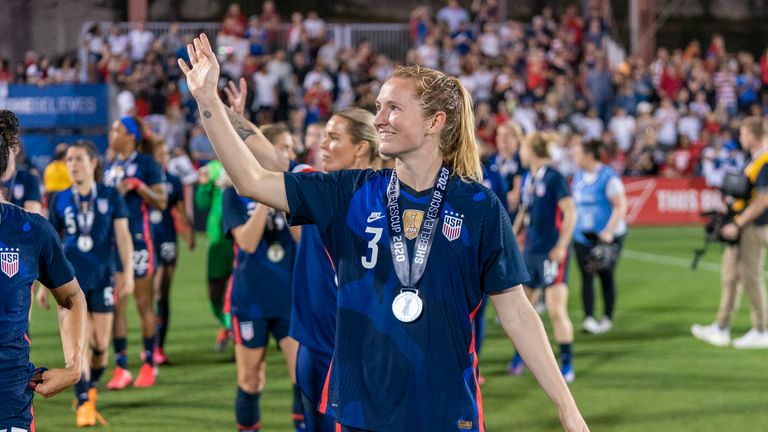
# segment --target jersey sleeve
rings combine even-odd
[[[500,201],[493,196],[489,196],[492,204],[486,214],[484,221],[479,253],[482,289],[484,293],[492,294],[501,292],[520,284],[527,283],[530,279],[516,242],[509,217]]]
[[[49,288],[57,288],[73,280],[75,276],[73,268],[65,256],[58,235],[53,231],[53,226],[48,223],[41,221],[35,224],[35,228],[41,231],[40,236],[41,246],[38,265],[39,267],[39,273],[38,280],[44,285]]]
[[[232,234],[231,231],[235,228],[244,224],[248,221],[248,217],[247,210],[239,196],[238,196],[234,187],[229,187],[223,192],[222,203],[222,220],[223,230],[227,237],[232,238]]]
[[[284,173],[284,180],[290,213],[288,217],[290,225],[316,224],[321,231],[325,231],[338,216],[345,214],[357,184],[359,176],[367,172],[356,170],[344,170],[331,173]]]
[[[117,219],[128,218],[129,214],[127,206],[124,199],[116,189],[110,187],[110,195],[111,193],[110,201],[114,207],[113,216],[113,220]]]
[[[24,196],[23,201],[34,201],[41,202],[42,199],[40,189],[40,185],[39,181],[35,176],[28,172],[26,172],[24,183]]]
[[[559,201],[564,198],[571,196],[570,188],[565,177],[562,174],[558,173],[554,178],[554,189],[555,193],[556,201]]]
[[[147,159],[145,177],[144,183],[150,186],[160,183],[164,182],[164,177],[160,168],[157,162],[151,159]]]
[[[760,170],[755,181],[754,188],[760,193],[768,193],[768,164],[765,164]]]
[[[54,229],[57,233],[63,231],[63,221],[58,212],[58,204],[61,193],[56,193],[49,205],[49,215],[48,219]]]

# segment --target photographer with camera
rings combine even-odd
[[[731,319],[739,302],[741,286],[746,291],[750,302],[752,329],[743,336],[733,340],[733,347],[744,349],[768,348],[768,334],[766,330],[766,293],[764,281],[764,266],[766,250],[768,246],[768,140],[765,134],[765,126],[762,118],[753,117],[743,120],[740,130],[740,141],[743,149],[752,157],[741,176],[724,180],[722,191],[728,203],[729,213],[734,215],[731,221],[724,224],[720,230],[720,239],[726,242],[722,256],[721,275],[721,298],[715,322],[709,325],[694,324],[691,329],[693,335],[698,339],[716,346],[726,346],[731,343],[730,332]]]
[[[600,163],[602,143],[596,139],[583,143],[579,137],[572,146],[572,154],[578,169],[574,177],[572,187],[577,210],[577,219],[574,234],[574,246],[581,275],[582,285],[582,299],[585,317],[581,327],[586,333],[597,334],[604,333],[612,329],[613,312],[616,293],[615,270],[627,228],[626,219],[627,203],[624,187],[619,177],[611,167]],[[603,316],[599,322],[595,317],[594,279],[596,274],[600,279],[603,296]]]

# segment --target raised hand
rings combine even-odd
[[[186,77],[189,90],[196,99],[207,96],[217,95],[217,89],[220,70],[219,65],[209,41],[205,34],[201,33],[199,37],[194,39],[193,44],[187,44],[187,51],[190,59],[191,67],[187,65],[183,59],[178,59],[179,67]]]
[[[234,82],[230,80],[226,88],[224,86],[224,91],[227,97],[231,109],[240,116],[244,116],[245,112],[245,107],[247,92],[247,84],[245,78],[239,78],[239,90]]]

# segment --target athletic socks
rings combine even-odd
[[[127,338],[113,338],[113,345],[115,356],[115,363],[119,368],[127,369],[127,358],[126,354],[127,344]]]
[[[100,379],[105,369],[102,367],[98,368],[91,368],[91,377],[89,385],[89,388],[93,388],[97,387]]]
[[[566,344],[559,344],[560,350],[560,354],[562,366],[567,366],[571,365],[572,361],[572,346],[571,342]]]
[[[244,432],[252,432],[260,430],[260,418],[259,403],[260,393],[249,393],[238,387],[235,406],[237,426],[239,431]]]
[[[165,299],[160,299],[157,304],[157,311],[156,315],[157,321],[156,331],[158,344],[157,342],[158,347],[163,348],[167,332],[169,317],[169,302],[167,298]]]
[[[154,365],[153,358],[153,352],[155,344],[155,337],[144,337],[143,340],[144,355],[145,355],[144,359],[145,363],[149,364],[150,366]]]
[[[293,384],[293,391],[292,414],[292,418],[294,426],[295,431],[305,431],[306,427],[305,418],[303,410],[301,390],[297,384]]]
[[[89,383],[84,372],[81,375],[81,379],[74,386],[74,390],[77,400],[77,405],[78,407],[82,405],[88,401],[88,397]]]

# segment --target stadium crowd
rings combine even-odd
[[[540,227],[541,232],[560,231],[560,210],[567,207],[575,242],[585,245],[578,262],[591,290],[585,297],[585,332],[600,333],[611,330],[614,290],[613,272],[626,228],[622,217],[627,208],[619,176],[706,177],[708,185],[719,186],[727,172],[741,172],[747,159],[739,144],[739,131],[745,118],[764,115],[768,90],[768,51],[758,60],[746,52],[728,53],[723,36],[713,35],[705,51],[697,40],[680,50],[659,49],[650,63],[634,56],[615,61],[607,56],[609,27],[596,9],[583,14],[572,4],[558,15],[548,6],[528,22],[501,19],[497,0],[474,0],[469,10],[450,0],[434,14],[423,6],[413,9],[408,24],[411,46],[403,63],[420,65],[456,76],[472,96],[476,140],[487,171],[499,171],[505,178],[488,182],[514,219],[521,201],[531,209],[541,181],[558,191],[544,217],[552,219],[553,226]],[[239,260],[259,249],[242,245],[240,229],[253,229],[255,202],[237,196],[205,130],[197,104],[177,58],[194,65],[187,48],[194,35],[182,34],[175,22],[159,37],[136,22],[126,34],[116,22],[108,30],[95,23],[83,36],[76,55],[66,55],[54,62],[31,51],[12,70],[7,60],[0,61],[0,82],[46,84],[87,82],[111,85],[119,118],[112,126],[108,171],[113,185],[126,194],[134,192],[135,208],[154,207],[160,221],[172,219],[170,205],[152,195],[162,191],[161,169],[179,177],[174,204],[176,217],[191,213],[193,187],[197,206],[209,208],[209,295],[222,327],[216,346],[221,350],[232,337],[241,343],[243,328],[230,322],[223,310],[225,285],[231,271],[233,237],[241,250]],[[376,52],[367,40],[350,49],[338,47],[325,22],[316,12],[293,12],[286,20],[273,1],[267,0],[258,16],[245,17],[237,3],[229,6],[216,36],[215,53],[221,67],[220,88],[224,88],[232,111],[243,117],[244,123],[231,116],[229,120],[243,141],[262,134],[277,147],[278,136],[289,135],[286,157],[322,169],[320,142],[333,135],[334,115],[352,107],[378,112],[376,98],[401,61]],[[562,284],[563,297],[547,299],[560,348],[561,372],[567,383],[575,379],[572,358],[573,329],[564,304],[567,298],[566,275],[571,232],[556,238],[559,258],[549,260],[550,245],[541,251],[541,288]],[[136,387],[153,387],[157,365],[167,361],[162,344],[154,345],[152,306],[145,305],[143,363]],[[241,430],[256,430],[261,367],[257,361],[250,377],[238,376],[237,416],[248,419]],[[566,178],[603,198],[602,231],[585,230],[574,214],[585,211],[577,195],[573,204]],[[268,259],[280,261],[293,249],[275,247],[278,228],[287,245],[293,245],[284,214],[261,208],[259,232],[270,233]],[[61,146],[42,178],[46,193],[68,190],[71,184],[67,174],[68,148]],[[125,361],[126,337],[114,335],[117,366],[128,375],[114,376],[107,387],[119,390],[132,382]],[[147,178],[137,180],[125,172],[145,143],[166,144],[139,169]],[[588,256],[596,240],[615,247],[613,261],[598,269]],[[559,174],[521,184],[521,163],[546,171],[550,157]],[[601,321],[594,316],[593,276],[600,276],[607,308]],[[158,307],[159,320],[166,325],[170,307],[166,302],[176,254],[174,234],[173,258],[164,263],[171,273],[162,283],[166,301]],[[298,431],[303,421],[301,393],[294,387],[293,416]],[[602,191],[584,179],[586,171],[603,168],[601,162],[613,170],[599,172]],[[285,124],[276,130],[243,133],[242,124]],[[151,264],[148,272],[136,276],[137,290],[151,291]],[[85,374],[78,395],[81,405],[90,402]],[[523,356],[515,355],[509,373],[522,374]],[[284,349],[289,370],[294,370],[296,348]],[[97,385],[104,367],[100,356],[93,366]],[[561,265],[555,282],[546,268],[552,263]],[[364,166],[385,164],[373,153]],[[8,191],[8,199],[17,192],[15,173]],[[21,154],[17,166],[33,171]],[[515,229],[532,226],[520,216]],[[479,352],[483,332],[479,330],[477,348]],[[219,268],[211,268],[211,259],[218,260]],[[168,328],[158,329],[162,341]],[[130,233],[142,237],[139,227]]]

